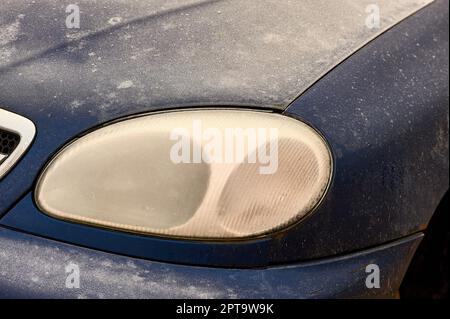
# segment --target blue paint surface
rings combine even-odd
[[[422,237],[418,234],[390,244],[366,251],[336,258],[279,267],[252,269],[230,269],[184,266],[148,261],[111,254],[61,243],[17,232],[0,227],[0,298],[215,298],[307,298],[394,297],[397,291],[410,260]],[[380,289],[370,289],[366,288],[366,267],[370,264],[377,264],[380,270]],[[70,289],[66,287],[67,276],[73,273],[73,266],[66,271],[67,265],[76,265],[79,271],[79,289]]]

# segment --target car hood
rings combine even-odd
[[[372,0],[352,0],[330,1],[326,0],[284,1],[277,0],[215,1],[178,0],[134,1],[117,0],[77,1],[80,11],[80,28],[67,28],[66,23],[66,2],[55,0],[30,1],[16,0],[3,0],[0,5],[0,107],[27,114],[38,112],[49,117],[56,112],[75,116],[79,113],[88,114],[102,121],[129,113],[187,105],[243,105],[283,109],[319,78],[363,45],[404,18],[432,1],[425,0],[376,1],[380,12],[380,27],[371,28],[367,21],[375,13]]]

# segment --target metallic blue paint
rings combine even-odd
[[[2,271],[0,278],[0,298],[215,298],[308,298],[395,297],[404,274],[422,235],[418,234],[393,243],[362,252],[344,256],[312,262],[260,269],[228,269],[186,266],[161,263],[130,258],[65,244],[17,232],[0,227],[0,263]],[[366,266],[373,263],[379,266],[381,275],[380,288],[367,289],[366,284]],[[80,288],[66,289],[66,266],[72,263],[78,266],[80,277]]]
[[[28,193],[14,208],[0,220],[0,224],[50,238],[133,256],[162,261],[213,266],[252,267],[296,262],[350,252],[376,246],[424,230],[448,185],[448,1],[436,1],[387,32],[357,52],[314,85],[287,108],[286,114],[305,120],[322,132],[329,141],[335,156],[335,176],[328,195],[320,207],[307,219],[283,232],[250,241],[220,243],[171,240],[133,235],[69,223],[50,218],[39,212],[33,203],[31,191],[39,172],[53,153],[72,138],[102,123],[88,113],[77,114],[76,121],[70,114],[55,106],[50,117],[29,105],[10,105],[13,109],[21,112],[33,119],[38,129],[38,134],[34,145],[22,161],[0,184],[0,214],[5,212],[22,196]],[[105,112],[103,119],[111,120],[132,114],[137,111],[131,108],[119,114]]]

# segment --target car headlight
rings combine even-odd
[[[276,231],[300,220],[313,210],[323,197],[328,187],[332,170],[332,158],[327,144],[316,131],[301,121],[278,114],[245,110],[187,110],[174,112],[159,113],[128,119],[102,127],[72,142],[56,155],[43,172],[38,181],[36,192],[36,202],[42,211],[57,218],[125,231],[164,236],[204,239],[216,239],[239,238],[260,235]]]

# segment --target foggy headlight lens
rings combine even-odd
[[[214,238],[218,239],[247,237],[269,233],[290,225],[310,213],[323,197],[330,181],[332,160],[328,147],[320,135],[303,122],[281,115],[254,111],[234,110],[191,110],[155,114],[129,119],[100,128],[74,141],[57,154],[45,169],[38,182],[36,193],[36,200],[41,210],[53,217],[120,230],[147,234],[193,238]]]

